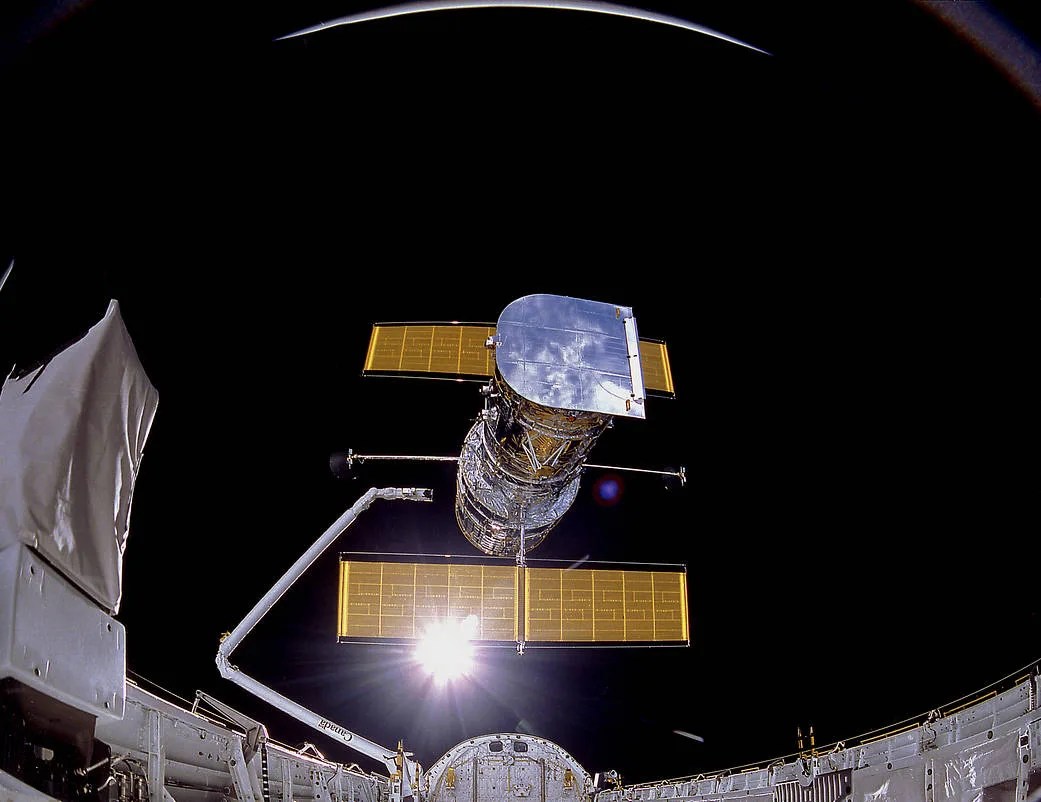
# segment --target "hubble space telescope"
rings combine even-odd
[[[481,556],[403,559],[409,555],[341,555],[337,638],[342,642],[410,643],[446,621],[469,622],[468,639],[489,646],[515,646],[520,654],[529,646],[689,646],[685,565],[599,565],[595,560],[563,567],[550,560],[532,560],[528,553],[541,544],[575,501],[583,471],[590,467],[658,474],[685,483],[685,472],[589,464],[592,447],[616,417],[644,419],[649,395],[675,396],[666,343],[641,338],[631,307],[558,295],[534,294],[512,301],[493,325],[412,323],[374,324],[362,374],[480,381],[485,405],[463,439],[460,456],[360,455],[350,451],[338,459],[349,467],[372,459],[457,462],[454,513],[460,530]]]
[[[666,343],[639,338],[636,319],[630,307],[557,295],[535,294],[516,299],[502,311],[496,325],[377,323],[372,330],[363,373],[370,376],[402,376],[470,379],[483,382],[484,408],[465,437],[459,457],[440,458],[458,462],[455,516],[463,535],[484,554],[499,557],[523,555],[540,545],[574,502],[591,450],[615,417],[645,419],[648,395],[675,396]],[[371,459],[440,459],[436,457],[365,456],[347,452],[347,465]],[[619,468],[674,477],[685,484],[685,472]]]

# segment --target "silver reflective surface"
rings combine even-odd
[[[520,551],[520,538],[523,530],[525,551],[530,551],[540,544],[575,500],[580,482],[579,472],[587,449],[592,447],[603,424],[599,419],[587,423],[593,429],[586,437],[573,441],[542,439],[556,446],[553,460],[542,462],[528,440],[530,429],[521,429],[508,407],[490,409],[484,419],[476,422],[464,440],[457,473],[456,518],[461,532],[478,550],[494,556],[514,556]],[[518,433],[528,448],[514,442]],[[567,451],[573,451],[571,458],[559,459]]]
[[[538,294],[523,297],[509,304],[499,317],[496,330],[496,366],[505,382],[522,397],[534,403],[555,408],[645,419],[643,382],[639,356],[636,325],[631,308],[564,296]]]

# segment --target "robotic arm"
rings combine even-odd
[[[230,634],[222,639],[216,657],[216,662],[221,675],[285,713],[361,753],[382,762],[387,768],[391,779],[391,802],[411,802],[417,796],[420,783],[421,766],[412,759],[412,753],[405,752],[400,741],[397,749],[389,749],[350,731],[289,699],[242,672],[230,662],[230,655],[243,639],[289,588],[332,543],[377,499],[432,502],[432,490],[423,488],[370,488],[357,502],[337,519],[271,588]]]

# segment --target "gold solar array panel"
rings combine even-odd
[[[495,332],[495,326],[442,323],[422,324],[377,324],[373,326],[363,372],[367,374],[386,374],[453,377],[460,376],[487,377],[494,375],[494,351],[484,345]],[[652,391],[674,396],[673,384],[666,343],[640,339],[640,351],[645,387]]]
[[[689,642],[686,573],[673,571],[644,571],[538,568],[528,567],[525,572],[525,637],[528,642]]]
[[[373,327],[363,372],[415,375],[468,376],[491,376],[494,372],[494,352],[484,344],[495,331],[494,326],[449,324],[377,324]]]
[[[517,637],[518,570],[516,566],[353,561],[344,559],[340,564],[339,638],[355,639],[421,638],[429,624],[446,619],[462,620],[471,615],[478,616],[479,626],[475,640],[515,641]]]
[[[474,640],[540,643],[689,643],[686,578],[684,571],[642,571],[519,567],[510,565],[392,562],[341,560],[338,638],[352,640],[419,639],[431,624],[447,619],[461,620],[473,614],[480,623]]]
[[[640,359],[645,387],[649,390],[672,396],[675,394],[666,343],[641,338],[639,345]]]

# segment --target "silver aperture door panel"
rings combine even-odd
[[[538,404],[559,409],[592,412],[644,419],[645,390],[643,382],[636,322],[631,308],[600,302],[555,295],[537,294],[522,297],[508,305],[499,316],[495,336],[497,369],[507,384],[524,398]]]

